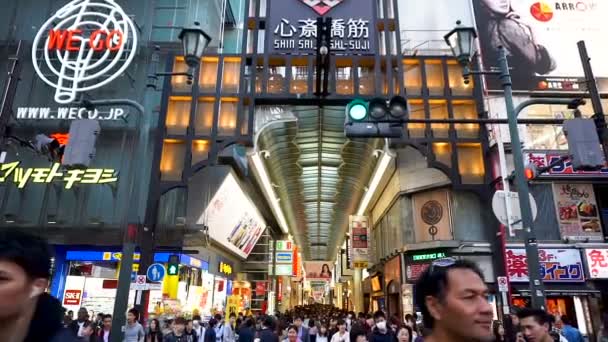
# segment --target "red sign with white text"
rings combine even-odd
[[[256,286],[255,291],[257,296],[264,296],[266,292],[266,283],[264,282],[256,282]]]
[[[76,306],[80,305],[81,300],[82,292],[81,290],[66,290],[64,296],[63,305],[67,305]]]

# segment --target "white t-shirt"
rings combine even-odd
[[[331,342],[350,342],[350,340],[349,333],[347,332],[344,333],[344,335],[340,336],[340,332],[338,331],[333,336],[332,335]]]
[[[77,323],[79,327],[77,334],[78,337],[82,337],[84,323],[86,322],[82,321],[84,322],[77,322]]]

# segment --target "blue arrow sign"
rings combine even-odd
[[[149,281],[152,282],[161,282],[165,276],[166,275],[166,271],[165,267],[161,264],[157,263],[150,265],[149,267],[146,274]]]

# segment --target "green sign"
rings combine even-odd
[[[175,265],[173,264],[168,266],[168,275],[178,275],[178,269],[179,269],[178,265]]]
[[[443,258],[447,257],[446,256],[446,254],[442,252],[438,252],[436,253],[431,253],[425,254],[413,255],[413,261],[433,260]]]

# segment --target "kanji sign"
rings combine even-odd
[[[600,170],[594,171],[574,171],[571,160],[567,160],[558,163],[546,172],[538,176],[542,177],[604,177],[608,176],[608,164]],[[525,155],[527,162],[535,164],[538,167],[544,167],[558,161],[562,156],[562,154],[556,153],[534,152],[526,152]]]
[[[583,272],[582,259],[578,249],[539,249],[540,266],[541,266],[540,274],[544,282],[584,282],[585,278]],[[525,249],[513,248],[508,248],[506,254],[507,274],[511,282],[529,282],[528,267]]]
[[[366,268],[369,260],[369,247],[368,243],[369,225],[369,218],[366,216],[359,216],[351,215],[349,218],[351,248],[350,252],[352,261],[356,268],[360,268],[355,265],[365,265]]]
[[[65,183],[64,185],[65,189],[70,189],[77,184],[103,184],[114,183],[118,181],[118,175],[114,169],[88,169],[84,170],[78,169],[66,170],[62,170],[60,163],[54,163],[52,167],[38,168],[23,168],[18,166],[22,163],[18,161],[10,163],[0,164],[0,183],[10,182],[11,181],[16,184],[19,189],[25,188],[28,183],[48,184],[56,181]]]
[[[331,9],[332,23],[330,33],[332,40],[331,50],[338,53],[355,53],[362,54],[374,52],[375,43],[374,23],[372,17],[373,1],[342,0],[276,0],[270,2],[270,14],[268,18],[270,27],[267,31],[269,36],[268,43],[268,49],[270,53],[311,53],[316,49],[317,26],[317,16],[324,15]]]
[[[608,249],[601,249],[586,249],[585,252],[586,262],[587,260],[588,274],[589,278],[596,279],[608,279]]]

